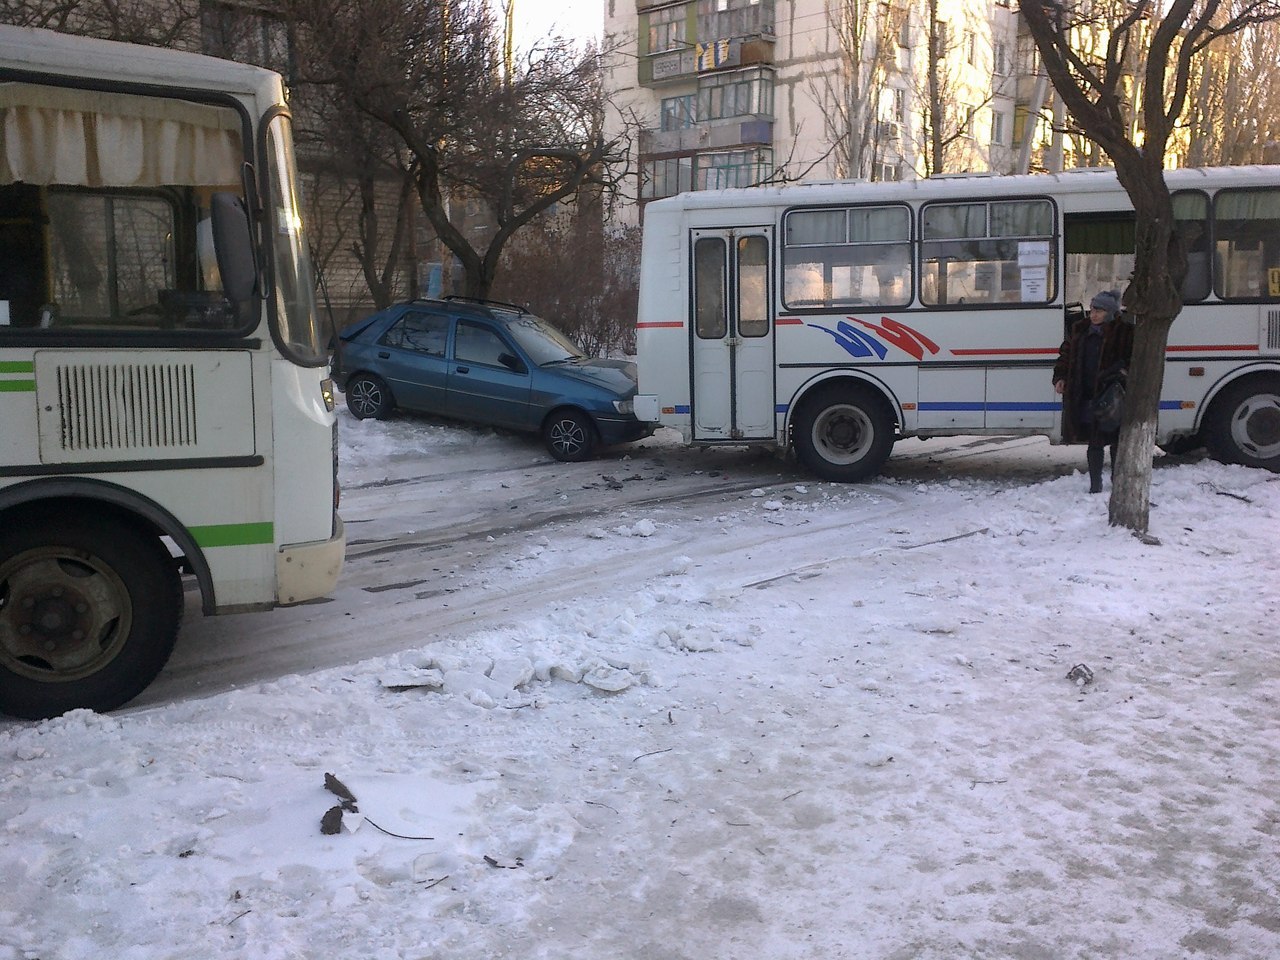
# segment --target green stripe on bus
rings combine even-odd
[[[34,380],[0,380],[0,392],[35,392],[36,385]]]
[[[190,532],[199,546],[204,548],[228,546],[270,544],[274,542],[273,524],[269,521],[255,523],[223,524],[192,527]]]
[[[0,373],[34,373],[34,361],[0,361]]]

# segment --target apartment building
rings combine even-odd
[[[634,159],[637,208],[647,201],[685,191],[805,179],[859,178],[885,180],[972,171],[1013,172],[1042,165],[1048,129],[1035,118],[1048,99],[1034,72],[1034,46],[1019,34],[1019,15],[1006,0],[605,0],[606,78],[617,124],[630,117],[641,126]]]

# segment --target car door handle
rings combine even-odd
[[[379,358],[386,359],[390,358],[390,353],[386,351],[379,351],[378,354]]]
[[[458,366],[455,371],[460,374],[469,374],[469,367],[465,366]]]

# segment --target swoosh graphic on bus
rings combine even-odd
[[[918,360],[922,360],[926,351],[932,354],[938,353],[940,348],[928,337],[916,330],[888,317],[882,317],[879,324],[849,316],[847,320],[861,325]],[[865,358],[875,355],[884,360],[889,350],[879,338],[854,328],[849,322],[839,321],[834,330],[819,324],[808,324],[830,334],[838,345],[855,358]]]

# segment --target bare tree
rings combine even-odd
[[[107,39],[166,47],[193,48],[198,42],[201,13],[200,0],[175,0],[162,4],[149,0],[0,0],[0,22],[12,25],[37,27]]]
[[[977,91],[962,79],[962,45],[976,41],[970,32],[955,29],[962,19],[940,20],[940,0],[927,0],[925,25],[925,65],[923,75],[916,78],[916,97],[922,104],[925,145],[923,156],[926,175],[952,170],[970,160],[963,149],[975,135],[973,128],[979,109],[992,101],[991,90]],[[962,4],[951,8],[953,16],[966,11]]]
[[[1195,93],[1190,99],[1187,118],[1174,149],[1175,155],[1183,166],[1274,162],[1280,141],[1280,24],[1269,22],[1249,25],[1241,31],[1230,46],[1223,44],[1207,50],[1196,66]]]
[[[815,83],[815,97],[823,109],[825,139],[833,146],[830,155],[836,177],[874,179],[878,162],[893,148],[888,124],[882,123],[881,105],[895,61],[900,36],[910,13],[905,4],[882,3],[877,0],[826,0],[826,16],[835,40],[836,70],[822,73]]]
[[[552,40],[526,53],[508,72],[488,5],[481,0],[284,0],[296,18],[308,52],[304,73],[310,82],[334,86],[358,110],[392,130],[407,151],[419,204],[431,228],[462,265],[467,296],[487,296],[510,238],[545,211],[576,196],[582,188],[613,189],[617,179],[609,164],[622,159],[620,144],[602,137],[603,94],[597,54]],[[472,230],[464,229],[457,216],[460,204],[477,205],[487,222]],[[304,29],[308,23],[323,24],[323,29]]]
[[[1135,340],[1109,510],[1109,522],[1146,536],[1149,523],[1151,468],[1169,328],[1182,308],[1181,289],[1187,266],[1186,249],[1175,227],[1173,203],[1163,175],[1163,160],[1176,126],[1186,108],[1195,65],[1216,40],[1280,16],[1274,0],[1171,0],[1166,4],[1137,0],[1124,7],[1115,21],[1100,20],[1089,0],[1023,0],[1022,12],[1053,86],[1079,129],[1108,153],[1135,209],[1136,248],[1133,278],[1123,297],[1125,308],[1136,320]],[[1073,39],[1081,32],[1102,32],[1108,39],[1102,56],[1084,56]],[[1129,57],[1145,37],[1145,69],[1136,84],[1129,86]],[[1141,142],[1128,123],[1124,99],[1131,89],[1141,127]]]

